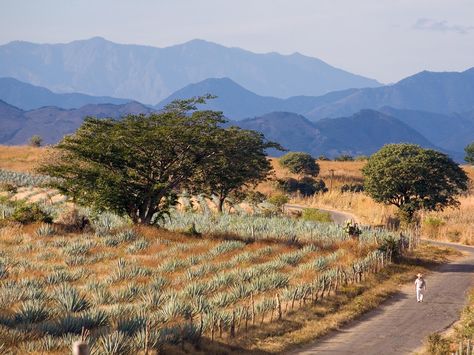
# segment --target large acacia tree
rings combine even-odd
[[[56,178],[55,187],[79,204],[91,206],[98,210],[109,210],[122,215],[128,215],[135,223],[156,224],[177,202],[177,194],[184,189],[198,193],[216,194],[219,198],[221,211],[225,199],[231,193],[253,185],[266,178],[272,167],[265,156],[265,148],[279,148],[279,144],[268,142],[260,133],[234,128],[223,128],[224,119],[221,112],[196,110],[196,105],[204,103],[207,97],[174,101],[161,112],[148,115],[129,115],[119,120],[88,118],[74,134],[67,136],[56,146],[55,153],[39,168],[40,172]]]
[[[184,186],[193,184],[193,177],[212,163],[218,151],[217,138],[222,130],[219,126],[225,121],[220,112],[208,111],[196,111],[195,105],[204,102],[203,97],[173,102],[161,112],[148,115],[129,115],[119,120],[87,118],[82,125],[74,134],[67,136],[56,146],[55,155],[39,168],[40,172],[58,178],[57,188],[80,204],[92,206],[100,210],[110,210],[122,215],[128,215],[135,223],[154,224],[177,202],[177,192]]]
[[[365,178],[365,191],[376,201],[394,205],[399,208],[400,215],[407,223],[412,223],[414,215],[418,210],[423,209],[430,211],[443,209],[448,206],[457,206],[459,203],[456,197],[468,188],[468,177],[461,167],[446,155],[431,149],[425,149],[413,144],[390,144],[383,147],[369,158],[367,164],[362,170]]]

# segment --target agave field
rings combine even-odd
[[[345,235],[340,227],[332,224],[308,222],[282,217],[263,217],[240,214],[213,215],[210,211],[196,213],[175,211],[160,228],[131,226],[127,220],[109,213],[95,215],[85,210],[93,224],[83,232],[70,232],[60,223],[27,225],[3,224],[0,230],[0,354],[17,353],[69,353],[72,343],[86,333],[93,354],[127,354],[154,348],[165,352],[199,342],[203,338],[213,341],[225,342],[243,335],[264,324],[282,319],[289,312],[331,296],[343,285],[360,281],[366,274],[378,272],[390,259],[391,255],[379,246],[388,235],[386,231],[364,229],[358,242]],[[69,207],[63,200],[48,198],[41,203],[56,216]],[[31,196],[26,193],[28,199],[40,193],[30,186]]]

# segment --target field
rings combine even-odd
[[[317,223],[281,216],[265,217],[259,213],[250,215],[242,209],[239,213],[218,215],[212,213],[212,201],[199,197],[194,199],[195,212],[187,196],[181,197],[182,208],[173,212],[161,229],[132,226],[129,220],[109,213],[97,214],[88,209],[78,209],[54,191],[41,187],[45,180],[27,173],[41,157],[45,150],[39,149],[30,156],[26,153],[30,148],[6,148],[0,169],[0,182],[15,185],[17,189],[2,193],[0,207],[0,353],[66,353],[73,341],[85,335],[95,354],[111,354],[134,353],[154,348],[165,353],[207,351],[241,352],[255,350],[255,341],[249,341],[269,327],[287,322],[301,312],[325,305],[328,315],[342,305],[341,298],[347,292],[345,303],[355,296],[351,290],[385,273],[393,252],[408,245],[399,241],[399,234],[382,229],[365,227],[359,240],[351,239],[341,227],[328,223]],[[380,209],[363,193],[341,193],[336,191],[344,184],[360,182],[360,162],[321,162],[321,178],[332,178],[332,192],[310,199],[293,198],[295,202],[358,211],[355,206]],[[10,221],[18,205],[36,203],[55,219],[53,224],[32,223],[24,225]],[[268,182],[258,188],[274,193],[274,187]],[[360,314],[361,310],[345,314],[344,319]],[[85,219],[91,222],[79,228],[77,222]],[[286,175],[275,164],[277,177]],[[393,242],[385,242],[394,233]]]
[[[383,269],[389,262],[393,249],[380,249],[389,234],[384,230],[365,228],[359,241],[348,237],[339,226],[328,223],[315,223],[281,216],[267,217],[246,214],[214,215],[208,207],[213,203],[198,197],[201,207],[197,212],[176,210],[161,228],[133,227],[129,220],[108,213],[97,214],[87,209],[78,209],[54,191],[41,187],[45,179],[25,173],[1,170],[0,183],[13,185],[17,188],[1,194],[0,213],[0,351],[24,353],[63,353],[85,332],[95,354],[137,353],[147,348],[170,352],[194,352],[203,340],[232,345],[235,339],[288,316],[289,312],[333,298],[337,290],[358,283]],[[10,221],[18,207],[35,203],[54,218],[54,224],[35,223],[21,224]],[[1,164],[19,171],[27,171],[41,153],[31,158],[26,155],[16,159],[8,148],[10,156]],[[83,217],[91,222],[82,231],[76,222]]]

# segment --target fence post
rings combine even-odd
[[[83,341],[77,341],[73,343],[72,351],[73,355],[90,355],[89,344]]]

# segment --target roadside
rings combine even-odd
[[[459,319],[459,315],[466,302],[466,293],[474,282],[474,248],[437,242],[429,242],[438,247],[444,248],[448,246],[462,252],[464,256],[453,261],[440,266],[427,275],[428,288],[426,300],[423,304],[417,304],[413,295],[413,286],[411,282],[402,287],[399,292],[394,292],[389,300],[354,322],[331,333],[316,343],[296,352],[300,354],[325,353],[350,354],[408,354],[419,348],[429,334],[442,331],[448,328]],[[411,274],[404,273],[405,278],[400,280],[402,284],[409,281],[413,281],[415,272],[422,269],[415,267]],[[431,268],[424,267],[422,272],[427,273]]]
[[[427,273],[445,263],[458,259],[461,254],[453,249],[444,247],[438,247],[424,243],[412,254],[407,256],[398,264],[391,264],[376,274],[368,277],[360,283],[352,284],[340,289],[325,299],[314,304],[308,303],[303,307],[293,312],[288,312],[281,321],[264,324],[236,337],[234,344],[235,348],[223,348],[215,344],[206,350],[225,351],[252,354],[288,353],[292,352],[297,353],[319,338],[323,337],[353,321],[358,322],[361,316],[375,309],[375,313],[381,304],[392,303],[394,297],[399,291],[401,286],[412,281],[417,272]]]
[[[354,222],[359,223],[357,217],[353,214],[348,212],[344,212],[333,209],[314,207],[298,204],[285,204],[284,209],[288,211],[294,210],[295,211],[301,211],[306,208],[315,208],[320,211],[329,213],[334,223],[339,224],[344,224],[346,221],[351,220],[356,221]]]

